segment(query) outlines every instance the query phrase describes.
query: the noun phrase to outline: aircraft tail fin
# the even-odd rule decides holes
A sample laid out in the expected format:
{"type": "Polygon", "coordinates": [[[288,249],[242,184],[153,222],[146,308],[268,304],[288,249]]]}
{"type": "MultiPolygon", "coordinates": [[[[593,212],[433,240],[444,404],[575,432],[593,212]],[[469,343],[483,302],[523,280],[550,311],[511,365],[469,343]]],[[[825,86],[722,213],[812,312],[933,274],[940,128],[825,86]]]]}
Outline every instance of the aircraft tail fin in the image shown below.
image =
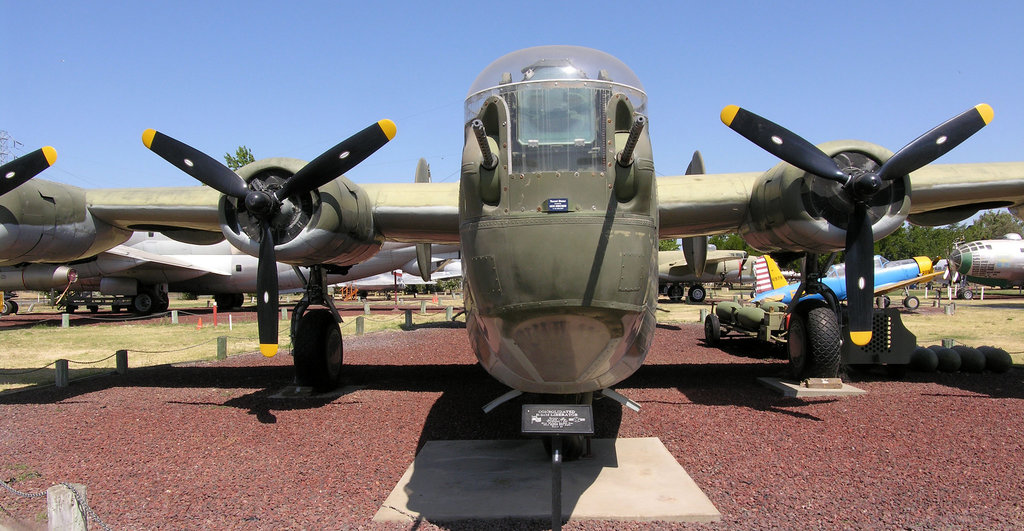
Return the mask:
{"type": "Polygon", "coordinates": [[[767,254],[756,259],[754,263],[755,283],[755,293],[761,293],[786,286],[788,284],[782,274],[776,262],[767,254]]]}

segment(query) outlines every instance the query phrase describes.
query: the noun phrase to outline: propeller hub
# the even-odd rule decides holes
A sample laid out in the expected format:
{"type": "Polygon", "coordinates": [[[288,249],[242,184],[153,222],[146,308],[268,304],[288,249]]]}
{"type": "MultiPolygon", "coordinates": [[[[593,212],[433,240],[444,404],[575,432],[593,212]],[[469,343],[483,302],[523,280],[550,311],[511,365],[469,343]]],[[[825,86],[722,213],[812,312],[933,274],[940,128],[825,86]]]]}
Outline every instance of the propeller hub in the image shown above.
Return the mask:
{"type": "Polygon", "coordinates": [[[877,173],[873,172],[869,172],[852,177],[852,191],[855,197],[862,199],[867,199],[871,197],[881,189],[882,182],[877,173]]]}
{"type": "Polygon", "coordinates": [[[245,206],[246,210],[258,216],[268,216],[273,212],[276,205],[276,202],[269,192],[262,191],[250,191],[245,198],[245,206]]]}

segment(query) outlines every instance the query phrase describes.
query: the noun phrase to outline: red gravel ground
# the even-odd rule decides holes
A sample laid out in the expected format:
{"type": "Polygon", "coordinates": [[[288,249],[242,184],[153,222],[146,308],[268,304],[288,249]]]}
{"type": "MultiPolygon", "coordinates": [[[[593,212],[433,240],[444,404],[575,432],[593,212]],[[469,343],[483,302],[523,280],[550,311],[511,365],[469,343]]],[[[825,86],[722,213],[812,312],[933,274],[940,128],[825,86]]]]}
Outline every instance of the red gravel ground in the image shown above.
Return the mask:
{"type": "MultiPolygon", "coordinates": [[[[112,529],[255,529],[314,528],[319,529],[480,528],[483,522],[421,523],[405,526],[375,524],[370,520],[424,442],[441,439],[505,439],[518,437],[519,403],[505,404],[487,416],[479,408],[506,390],[476,365],[463,329],[424,328],[346,338],[347,383],[360,389],[333,399],[270,399],[293,378],[288,354],[266,360],[257,354],[234,357],[225,362],[131,370],[127,376],[110,376],[74,383],[65,391],[49,388],[0,397],[0,478],[22,491],[35,493],[63,480],[86,484],[91,507],[112,529]]],[[[595,404],[599,437],[659,437],[722,513],[723,523],[702,525],[572,522],[565,529],[725,528],[730,529],[803,528],[1018,529],[1024,527],[1024,375],[1017,367],[1006,374],[914,374],[896,383],[870,377],[853,382],[869,394],[856,398],[786,399],[756,384],[755,377],[778,375],[784,362],[753,357],[764,348],[745,339],[726,342],[730,353],[704,347],[700,325],[661,326],[646,365],[617,389],[643,406],[637,414],[605,399],[595,404]]],[[[37,526],[46,502],[18,497],[0,490],[0,513],[37,526]]],[[[487,528],[544,529],[550,522],[487,522],[487,528]]]]}

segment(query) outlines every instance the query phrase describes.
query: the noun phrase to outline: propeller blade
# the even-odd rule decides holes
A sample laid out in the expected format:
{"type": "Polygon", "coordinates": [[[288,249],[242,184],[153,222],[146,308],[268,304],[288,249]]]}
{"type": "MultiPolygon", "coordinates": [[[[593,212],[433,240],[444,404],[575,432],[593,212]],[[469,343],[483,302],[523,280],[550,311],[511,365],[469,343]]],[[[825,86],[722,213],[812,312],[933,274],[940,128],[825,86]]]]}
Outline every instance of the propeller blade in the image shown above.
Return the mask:
{"type": "Polygon", "coordinates": [[[244,198],[249,190],[244,180],[217,160],[194,148],[175,139],[151,129],[146,129],[142,135],[143,143],[152,151],[192,177],[226,195],[237,198],[244,198]]]}
{"type": "Polygon", "coordinates": [[[850,337],[854,344],[861,346],[868,344],[871,340],[873,319],[872,302],[874,289],[873,236],[871,221],[867,213],[867,205],[861,202],[857,202],[846,233],[846,284],[850,337]]]}
{"type": "Polygon", "coordinates": [[[990,106],[982,103],[939,125],[906,145],[885,163],[879,171],[879,176],[884,180],[891,180],[908,174],[932,162],[951,150],[984,127],[992,120],[994,113],[990,106]]]}
{"type": "Polygon", "coordinates": [[[270,226],[264,221],[262,238],[260,242],[257,275],[257,289],[258,293],[257,312],[260,349],[264,356],[271,357],[277,353],[278,347],[278,276],[275,252],[275,244],[270,226]]]}
{"type": "Polygon", "coordinates": [[[721,111],[721,119],[723,123],[758,146],[786,162],[814,175],[844,184],[848,181],[848,177],[829,156],[801,137],[779,125],[751,112],[734,105],[728,105],[721,111]]]}
{"type": "Polygon", "coordinates": [[[0,166],[0,196],[16,188],[50,166],[56,161],[57,155],[56,151],[53,147],[47,146],[29,153],[0,166]]]}
{"type": "Polygon", "coordinates": [[[391,120],[385,119],[377,122],[360,131],[328,150],[306,165],[289,179],[276,194],[280,200],[296,193],[302,193],[315,189],[340,176],[364,160],[393,138],[396,132],[396,126],[391,120]]]}

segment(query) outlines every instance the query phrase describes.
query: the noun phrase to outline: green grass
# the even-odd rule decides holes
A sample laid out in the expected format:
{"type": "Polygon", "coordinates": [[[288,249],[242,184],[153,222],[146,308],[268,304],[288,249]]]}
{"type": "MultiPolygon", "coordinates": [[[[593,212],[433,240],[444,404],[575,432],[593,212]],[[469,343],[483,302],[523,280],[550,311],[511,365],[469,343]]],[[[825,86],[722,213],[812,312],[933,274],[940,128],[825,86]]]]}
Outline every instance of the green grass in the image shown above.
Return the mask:
{"type": "MultiPolygon", "coordinates": [[[[0,392],[36,385],[52,384],[55,377],[54,363],[59,359],[69,359],[69,379],[75,379],[112,371],[116,366],[115,352],[119,350],[128,350],[129,367],[137,367],[217,359],[217,337],[227,336],[227,355],[234,355],[259,351],[256,322],[235,323],[230,331],[222,318],[217,328],[208,324],[199,330],[194,324],[171,324],[169,318],[158,324],[125,324],[61,327],[43,324],[24,329],[0,330],[0,392]]],[[[405,323],[404,313],[378,313],[363,316],[364,333],[400,329],[405,323]]],[[[413,325],[445,321],[445,310],[430,309],[425,316],[413,310],[413,325]]],[[[289,321],[281,321],[279,331],[282,352],[290,349],[289,321]]],[[[356,318],[350,316],[342,325],[342,336],[356,336],[356,318]]]]}

